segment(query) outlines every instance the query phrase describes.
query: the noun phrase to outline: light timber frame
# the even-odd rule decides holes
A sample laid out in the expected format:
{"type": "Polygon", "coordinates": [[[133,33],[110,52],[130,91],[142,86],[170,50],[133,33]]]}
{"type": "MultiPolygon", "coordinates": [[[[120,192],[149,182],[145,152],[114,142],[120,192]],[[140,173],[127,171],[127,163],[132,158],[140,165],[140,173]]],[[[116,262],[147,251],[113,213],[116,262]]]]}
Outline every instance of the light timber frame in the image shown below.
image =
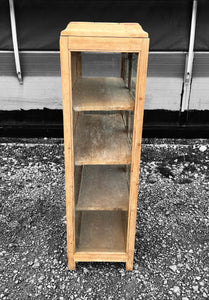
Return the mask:
{"type": "MultiPolygon", "coordinates": [[[[64,140],[65,162],[66,205],[68,266],[71,270],[75,269],[75,263],[81,261],[103,261],[126,262],[126,270],[133,270],[133,265],[135,234],[137,205],[138,189],[141,143],[143,120],[145,89],[149,42],[148,34],[144,32],[139,24],[123,23],[97,23],[71,22],[61,34],[60,43],[61,69],[62,82],[63,104],[64,140]],[[125,161],[125,164],[130,164],[130,177],[129,198],[127,210],[126,244],[124,251],[98,251],[94,250],[78,251],[76,249],[75,210],[75,194],[77,193],[75,185],[75,177],[76,159],[75,146],[76,140],[75,133],[75,129],[79,113],[79,109],[73,108],[72,89],[81,76],[81,51],[100,52],[114,52],[129,53],[131,58],[132,53],[138,54],[136,83],[134,112],[132,143],[132,150],[129,161],[125,161]]],[[[123,77],[124,67],[124,60],[122,54],[121,65],[121,77],[123,77]]],[[[107,162],[104,161],[103,164],[117,164],[117,161],[107,162]]],[[[79,163],[83,165],[92,164],[88,161],[79,163]]],[[[103,109],[108,111],[111,107],[105,108],[103,109]]],[[[132,110],[124,107],[122,110],[132,110]]],[[[115,110],[114,103],[112,109],[115,110]]],[[[130,86],[130,78],[128,81],[130,86]]],[[[93,164],[96,164],[94,160],[93,164]]]]}

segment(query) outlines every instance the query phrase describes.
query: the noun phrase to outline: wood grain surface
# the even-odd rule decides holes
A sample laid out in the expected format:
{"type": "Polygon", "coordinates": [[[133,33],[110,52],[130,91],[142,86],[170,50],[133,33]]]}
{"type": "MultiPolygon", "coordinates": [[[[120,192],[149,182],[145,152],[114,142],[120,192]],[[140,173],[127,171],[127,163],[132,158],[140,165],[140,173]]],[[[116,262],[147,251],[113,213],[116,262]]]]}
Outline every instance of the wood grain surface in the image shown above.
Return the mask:
{"type": "Polygon", "coordinates": [[[76,252],[80,251],[95,252],[104,252],[102,251],[109,252],[107,251],[114,252],[125,252],[125,242],[126,240],[124,232],[124,228],[122,222],[122,212],[104,211],[86,211],[82,213],[81,224],[80,236],[79,243],[76,249],[76,252]]]}
{"type": "Polygon", "coordinates": [[[128,210],[129,191],[128,186],[126,171],[125,167],[120,165],[112,166],[105,166],[97,165],[95,166],[84,166],[82,174],[80,190],[78,201],[76,208],[76,210],[128,210]]]}
{"type": "Polygon", "coordinates": [[[79,115],[76,128],[74,145],[75,161],[75,165],[92,165],[99,164],[103,165],[108,164],[130,164],[131,160],[131,152],[125,128],[122,118],[122,116],[118,113],[114,114],[107,115],[95,114],[87,114],[79,115]]]}
{"type": "Polygon", "coordinates": [[[82,78],[78,79],[73,90],[73,109],[76,111],[91,111],[114,110],[134,110],[134,101],[128,90],[125,86],[124,82],[122,78],[110,77],[104,77],[102,78],[82,78]]]}

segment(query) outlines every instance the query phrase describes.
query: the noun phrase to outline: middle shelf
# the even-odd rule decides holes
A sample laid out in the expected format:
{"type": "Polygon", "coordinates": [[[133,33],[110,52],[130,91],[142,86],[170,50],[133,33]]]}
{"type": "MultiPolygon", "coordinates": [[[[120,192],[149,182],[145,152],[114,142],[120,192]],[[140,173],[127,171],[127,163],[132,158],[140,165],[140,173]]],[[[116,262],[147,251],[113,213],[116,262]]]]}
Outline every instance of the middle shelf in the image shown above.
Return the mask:
{"type": "Polygon", "coordinates": [[[106,114],[99,114],[81,113],[78,117],[74,137],[74,141],[75,165],[102,165],[125,164],[131,164],[131,146],[128,140],[127,133],[122,117],[120,113],[106,114]]]}

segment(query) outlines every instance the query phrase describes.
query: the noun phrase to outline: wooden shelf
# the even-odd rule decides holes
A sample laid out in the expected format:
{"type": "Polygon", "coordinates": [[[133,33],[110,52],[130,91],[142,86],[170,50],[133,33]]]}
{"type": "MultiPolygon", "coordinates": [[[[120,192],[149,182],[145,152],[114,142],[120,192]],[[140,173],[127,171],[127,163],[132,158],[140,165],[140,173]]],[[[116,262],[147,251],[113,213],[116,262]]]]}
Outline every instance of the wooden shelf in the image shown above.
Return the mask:
{"type": "Polygon", "coordinates": [[[73,89],[73,109],[76,111],[92,111],[115,110],[134,110],[134,101],[128,90],[125,86],[124,82],[122,78],[107,77],[99,78],[80,78],[77,80],[73,89]]]}
{"type": "Polygon", "coordinates": [[[104,166],[99,165],[95,166],[84,166],[82,173],[80,189],[76,210],[123,210],[128,211],[128,203],[129,195],[127,177],[126,171],[124,166],[104,166]]]}
{"type": "Polygon", "coordinates": [[[118,212],[96,211],[88,211],[82,212],[80,228],[80,233],[78,241],[78,244],[76,248],[76,252],[123,252],[124,254],[126,248],[125,233],[124,229],[125,225],[123,221],[123,216],[126,212],[118,212]]]}
{"type": "Polygon", "coordinates": [[[99,164],[103,165],[108,164],[131,164],[131,151],[124,125],[121,115],[119,114],[85,114],[79,115],[75,131],[74,145],[75,161],[75,165],[94,165],[99,164]]]}

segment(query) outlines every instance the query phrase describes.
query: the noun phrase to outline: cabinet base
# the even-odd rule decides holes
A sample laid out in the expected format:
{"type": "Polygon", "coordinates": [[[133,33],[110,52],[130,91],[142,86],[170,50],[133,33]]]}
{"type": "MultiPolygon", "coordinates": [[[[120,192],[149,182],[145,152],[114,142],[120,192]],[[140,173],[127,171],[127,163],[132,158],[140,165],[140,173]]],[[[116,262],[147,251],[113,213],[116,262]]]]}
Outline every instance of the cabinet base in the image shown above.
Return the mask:
{"type": "Polygon", "coordinates": [[[127,253],[115,253],[89,252],[76,252],[73,257],[68,260],[68,264],[69,270],[75,270],[76,268],[76,262],[122,262],[126,263],[126,271],[132,271],[133,269],[133,259],[128,259],[128,257],[127,253]]]}

